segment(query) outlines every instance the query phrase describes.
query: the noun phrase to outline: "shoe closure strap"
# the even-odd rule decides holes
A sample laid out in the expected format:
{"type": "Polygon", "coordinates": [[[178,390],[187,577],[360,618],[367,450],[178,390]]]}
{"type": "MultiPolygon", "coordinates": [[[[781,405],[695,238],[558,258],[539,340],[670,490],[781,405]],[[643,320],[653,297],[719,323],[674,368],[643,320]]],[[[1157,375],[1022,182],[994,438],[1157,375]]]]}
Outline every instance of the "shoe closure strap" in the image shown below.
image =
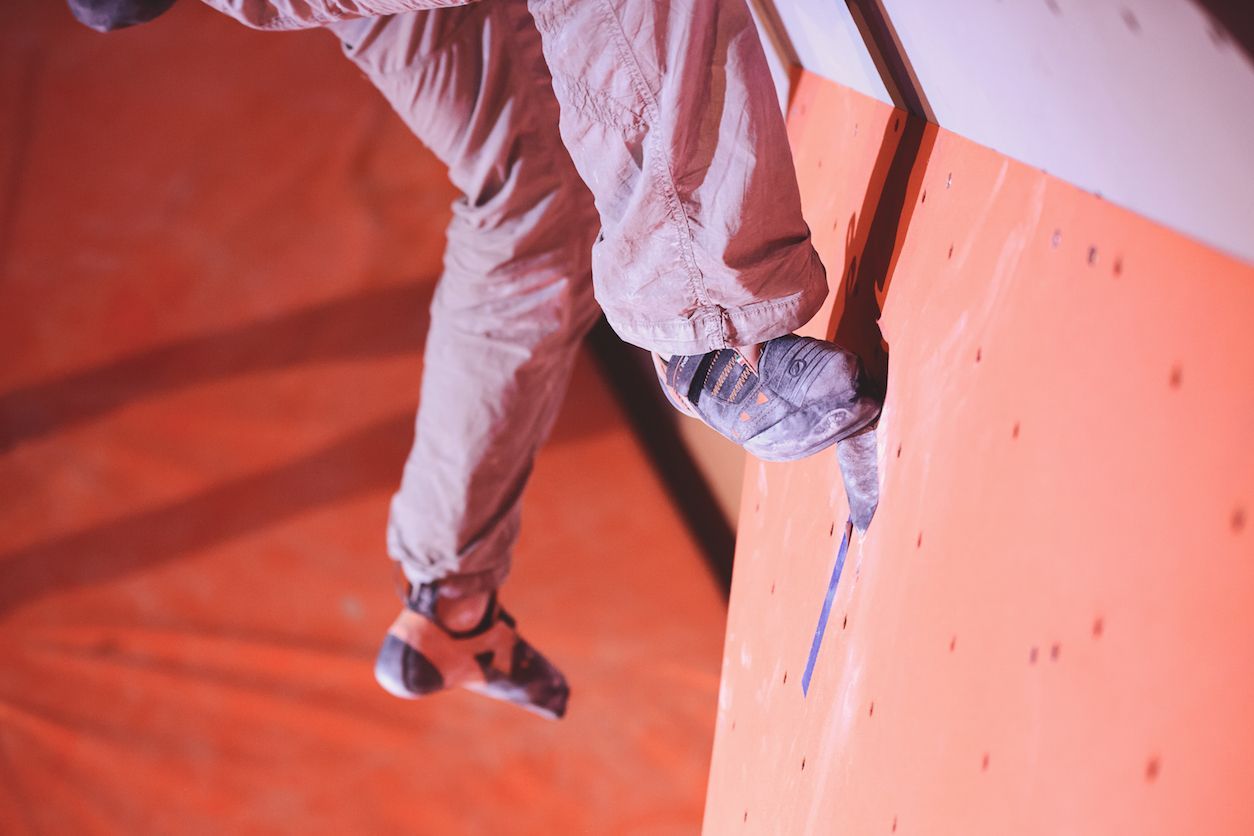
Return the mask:
{"type": "Polygon", "coordinates": [[[428,619],[453,638],[458,639],[472,638],[484,634],[495,624],[498,619],[506,622],[508,626],[513,627],[513,619],[498,605],[497,594],[495,589],[491,594],[483,615],[479,623],[470,629],[462,631],[450,630],[438,617],[436,608],[440,595],[439,591],[440,581],[435,581],[430,583],[408,587],[404,599],[406,608],[428,619]]]}
{"type": "Polygon", "coordinates": [[[675,357],[668,363],[666,383],[672,392],[681,393],[694,409],[699,409],[703,398],[712,397],[725,404],[736,405],[748,399],[758,388],[758,375],[739,352],[733,349],[722,349],[701,355],[675,357]]]}
{"type": "Polygon", "coordinates": [[[774,397],[761,373],[756,371],[740,353],[733,349],[724,349],[701,355],[672,358],[667,382],[672,390],[686,392],[698,417],[722,435],[741,445],[778,421],[788,410],[787,404],[774,397]]]}

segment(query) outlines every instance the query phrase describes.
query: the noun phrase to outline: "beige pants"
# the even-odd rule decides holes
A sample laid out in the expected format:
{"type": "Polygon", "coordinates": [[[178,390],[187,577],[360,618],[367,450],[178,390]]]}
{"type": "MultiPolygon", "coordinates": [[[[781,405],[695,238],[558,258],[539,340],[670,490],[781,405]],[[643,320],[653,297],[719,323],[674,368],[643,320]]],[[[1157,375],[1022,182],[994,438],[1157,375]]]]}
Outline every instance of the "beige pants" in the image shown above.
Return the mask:
{"type": "Polygon", "coordinates": [[[794,329],[814,315],[828,288],[803,219],[784,126],[763,53],[744,0],[529,0],[486,0],[470,4],[405,0],[204,0],[256,29],[328,26],[417,136],[448,165],[451,180],[462,193],[449,228],[444,271],[433,304],[415,443],[391,508],[389,550],[415,584],[441,578],[453,595],[495,587],[505,578],[518,528],[519,500],[537,449],[547,435],[568,382],[577,346],[601,308],[622,339],[667,354],[691,354],[762,341],[794,329]]]}

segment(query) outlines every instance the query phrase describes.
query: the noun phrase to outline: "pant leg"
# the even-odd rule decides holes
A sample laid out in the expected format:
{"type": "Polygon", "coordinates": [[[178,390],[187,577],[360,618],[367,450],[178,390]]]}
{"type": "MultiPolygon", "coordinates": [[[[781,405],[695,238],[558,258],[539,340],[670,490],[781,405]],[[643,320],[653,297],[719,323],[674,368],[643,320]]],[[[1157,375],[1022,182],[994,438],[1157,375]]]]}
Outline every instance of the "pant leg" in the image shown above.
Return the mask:
{"type": "Polygon", "coordinates": [[[580,341],[600,313],[592,294],[589,258],[597,223],[592,198],[575,171],[557,132],[558,112],[536,30],[524,3],[507,0],[333,25],[345,51],[385,95],[416,135],[448,165],[450,178],[461,192],[448,231],[443,273],[433,300],[414,444],[390,510],[388,549],[414,584],[443,578],[443,591],[454,596],[496,587],[505,577],[519,525],[519,500],[536,452],[550,430],[565,391],[580,341]]]}
{"type": "Polygon", "coordinates": [[[273,31],[328,27],[339,22],[378,17],[414,11],[464,6],[480,0],[201,0],[207,5],[237,20],[250,28],[273,31]]]}
{"type": "MultiPolygon", "coordinates": [[[[561,107],[561,134],[582,178],[595,195],[602,227],[592,258],[598,296],[610,322],[625,340],[655,351],[687,354],[762,341],[799,327],[816,312],[827,292],[823,270],[804,224],[786,135],[760,42],[743,0],[527,0],[542,34],[544,52],[561,107]]],[[[203,0],[251,27],[270,29],[298,28],[403,10],[465,4],[477,0],[203,0]]],[[[510,0],[481,0],[490,6],[510,0]]]]}
{"type": "Polygon", "coordinates": [[[718,348],[754,343],[791,331],[813,316],[827,293],[825,275],[804,223],[786,132],[762,48],[744,0],[530,0],[561,109],[561,135],[581,175],[594,194],[603,230],[594,247],[593,268],[599,302],[620,336],[640,346],[665,353],[695,354],[718,348]]]}

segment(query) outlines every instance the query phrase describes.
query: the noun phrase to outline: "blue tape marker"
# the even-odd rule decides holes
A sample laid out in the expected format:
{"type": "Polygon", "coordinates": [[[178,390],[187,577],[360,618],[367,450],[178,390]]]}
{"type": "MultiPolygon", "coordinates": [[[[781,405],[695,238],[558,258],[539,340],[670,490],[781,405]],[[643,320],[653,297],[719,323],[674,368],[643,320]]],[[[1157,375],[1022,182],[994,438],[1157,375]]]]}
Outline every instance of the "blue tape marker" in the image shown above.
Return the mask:
{"type": "Polygon", "coordinates": [[[814,634],[808,659],[801,681],[804,696],[808,696],[808,690],[815,664],[825,631],[836,591],[845,561],[851,538],[852,519],[846,525],[817,626],[814,634]]]}

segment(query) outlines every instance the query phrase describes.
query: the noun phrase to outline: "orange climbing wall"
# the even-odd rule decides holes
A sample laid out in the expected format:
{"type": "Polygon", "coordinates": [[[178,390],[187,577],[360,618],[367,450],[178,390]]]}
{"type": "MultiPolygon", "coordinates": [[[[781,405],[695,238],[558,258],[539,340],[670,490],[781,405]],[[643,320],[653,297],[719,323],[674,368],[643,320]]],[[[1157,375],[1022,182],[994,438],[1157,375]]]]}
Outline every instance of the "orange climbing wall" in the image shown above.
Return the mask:
{"type": "Polygon", "coordinates": [[[1037,171],[944,131],[912,125],[900,112],[814,76],[802,77],[789,117],[806,212],[837,294],[807,332],[859,331],[841,320],[863,300],[883,305],[881,324],[890,355],[887,406],[878,430],[883,500],[865,540],[853,537],[805,695],[800,686],[848,514],[833,451],[792,465],[748,464],[705,821],[706,832],[965,834],[1252,833],[1254,824],[1254,518],[1254,269],[1037,171]],[[895,171],[906,175],[889,222],[880,211],[895,171]],[[917,153],[903,169],[899,143],[910,128],[917,153]]]}

